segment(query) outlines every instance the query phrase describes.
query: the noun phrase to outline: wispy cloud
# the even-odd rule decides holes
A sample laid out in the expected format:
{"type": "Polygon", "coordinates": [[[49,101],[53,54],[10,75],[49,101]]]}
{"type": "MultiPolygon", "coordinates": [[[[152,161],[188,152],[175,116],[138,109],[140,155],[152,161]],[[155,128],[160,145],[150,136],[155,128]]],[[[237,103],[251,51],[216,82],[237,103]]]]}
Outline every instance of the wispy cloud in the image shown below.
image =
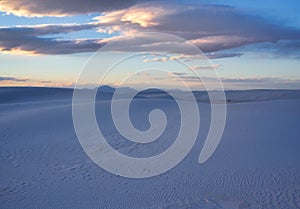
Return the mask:
{"type": "Polygon", "coordinates": [[[210,66],[192,66],[191,69],[194,70],[215,70],[221,67],[221,65],[219,64],[213,64],[210,66]]]}
{"type": "Polygon", "coordinates": [[[25,82],[29,80],[30,79],[24,78],[19,78],[7,76],[0,76],[0,82],[7,81],[21,82],[25,82]]]}
{"type": "Polygon", "coordinates": [[[157,58],[147,59],[146,59],[142,62],[165,62],[169,60],[167,57],[158,58],[157,56],[157,58]]]}
{"type": "Polygon", "coordinates": [[[0,86],[40,86],[63,87],[74,87],[74,83],[72,82],[55,81],[45,80],[36,79],[23,77],[7,76],[0,76],[0,86]]]}
{"type": "Polygon", "coordinates": [[[273,58],[279,58],[283,57],[286,58],[299,59],[300,57],[300,40],[298,41],[292,41],[288,40],[286,41],[279,41],[275,43],[270,42],[257,44],[248,47],[244,47],[244,51],[254,52],[260,55],[261,53],[268,57],[273,58]]]}
{"type": "Polygon", "coordinates": [[[248,77],[244,78],[223,78],[222,81],[225,86],[225,87],[230,88],[237,89],[241,89],[245,88],[250,89],[264,88],[268,89],[272,88],[273,89],[299,89],[300,87],[300,80],[298,79],[281,78],[277,77],[248,77]]]}
{"type": "Polygon", "coordinates": [[[225,89],[300,89],[300,80],[296,78],[295,79],[291,78],[270,77],[254,76],[235,78],[237,77],[221,77],[219,81],[216,77],[201,76],[201,75],[196,76],[191,73],[181,72],[170,72],[165,76],[156,76],[148,77],[151,81],[155,82],[156,80],[161,82],[174,84],[176,87],[176,83],[180,82],[184,82],[191,87],[195,87],[196,89],[200,89],[204,88],[204,82],[212,87],[217,85],[221,81],[225,89]]]}
{"type": "Polygon", "coordinates": [[[240,57],[244,54],[240,53],[231,53],[217,52],[214,52],[210,53],[206,53],[206,56],[210,59],[218,59],[227,58],[236,57],[240,57]]]}

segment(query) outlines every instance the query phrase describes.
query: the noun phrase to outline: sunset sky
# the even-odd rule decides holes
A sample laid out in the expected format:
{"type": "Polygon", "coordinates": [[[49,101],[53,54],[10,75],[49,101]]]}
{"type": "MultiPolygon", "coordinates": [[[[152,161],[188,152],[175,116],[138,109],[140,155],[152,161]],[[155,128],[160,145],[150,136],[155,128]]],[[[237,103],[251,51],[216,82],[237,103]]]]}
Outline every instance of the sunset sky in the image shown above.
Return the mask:
{"type": "MultiPolygon", "coordinates": [[[[101,0],[78,0],[74,1],[66,0],[0,0],[0,86],[48,86],[73,87],[78,75],[89,59],[96,51],[111,41],[124,36],[130,36],[145,32],[158,32],[172,34],[187,40],[199,47],[211,61],[221,78],[225,89],[300,89],[300,0],[272,0],[256,1],[252,0],[172,1],[158,1],[134,0],[130,1],[118,0],[113,1],[101,0]]],[[[143,62],[166,62],[154,56],[148,59],[144,58],[143,62]]],[[[127,70],[133,68],[133,64],[129,63],[119,71],[129,75],[127,70]]],[[[205,66],[196,68],[204,73],[212,69],[205,66]]],[[[138,40],[131,40],[136,48],[143,48],[138,40]]],[[[113,85],[118,80],[117,76],[112,78],[108,83],[113,85]]],[[[172,45],[165,52],[172,54],[172,45]]],[[[88,82],[82,83],[82,87],[88,86],[88,82]]],[[[190,61],[191,66],[195,66],[194,61],[190,61]]],[[[104,58],[109,60],[112,54],[104,58]]],[[[128,52],[132,51],[129,46],[128,52]]],[[[173,64],[168,65],[173,68],[173,64]]]]}

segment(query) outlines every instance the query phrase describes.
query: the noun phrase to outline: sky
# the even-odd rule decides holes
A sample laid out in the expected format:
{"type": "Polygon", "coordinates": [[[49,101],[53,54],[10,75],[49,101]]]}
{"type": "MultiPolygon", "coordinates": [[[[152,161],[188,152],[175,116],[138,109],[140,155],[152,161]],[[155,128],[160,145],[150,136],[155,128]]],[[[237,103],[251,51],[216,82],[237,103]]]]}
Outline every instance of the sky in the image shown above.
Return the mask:
{"type": "Polygon", "coordinates": [[[100,78],[108,69],[110,65],[125,57],[130,57],[115,67],[101,84],[117,86],[121,84],[141,88],[145,85],[157,84],[169,88],[180,88],[178,81],[182,81],[196,89],[203,89],[203,83],[199,76],[213,85],[220,78],[225,89],[300,89],[300,12],[300,0],[263,0],[216,0],[206,1],[202,0],[178,1],[117,0],[113,1],[99,0],[79,0],[75,1],[61,0],[24,0],[20,1],[0,0],[0,86],[38,86],[91,88],[99,84],[100,78]],[[79,74],[90,66],[87,77],[76,84],[79,74]],[[149,73],[152,69],[168,69],[161,73],[149,73]],[[199,53],[194,52],[192,45],[200,49],[199,53]],[[91,61],[96,57],[100,59],[92,65],[91,61]],[[130,56],[139,52],[139,56],[130,56]],[[138,70],[151,69],[146,72],[138,70]],[[100,51],[101,56],[95,56],[100,51]]]}

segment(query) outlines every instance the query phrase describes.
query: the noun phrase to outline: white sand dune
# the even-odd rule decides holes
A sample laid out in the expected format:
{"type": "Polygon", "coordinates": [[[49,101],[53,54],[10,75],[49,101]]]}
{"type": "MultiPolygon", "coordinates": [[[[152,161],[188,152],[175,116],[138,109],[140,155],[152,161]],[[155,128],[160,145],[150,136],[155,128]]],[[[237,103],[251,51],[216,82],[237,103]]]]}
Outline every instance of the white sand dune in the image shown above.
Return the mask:
{"type": "MultiPolygon", "coordinates": [[[[145,179],[132,179],[116,176],[104,170],[91,161],[81,147],[75,133],[72,120],[72,89],[38,88],[0,88],[0,208],[143,208],[254,208],[300,208],[300,91],[276,90],[231,91],[226,93],[228,101],[228,118],[221,142],[213,156],[205,163],[200,165],[197,160],[209,127],[210,115],[210,106],[205,93],[201,92],[196,93],[200,110],[201,120],[200,132],[195,145],[187,157],[174,168],[161,175],[145,179]]],[[[154,155],[167,148],[178,131],[178,110],[174,102],[162,93],[152,92],[142,95],[134,101],[132,119],[135,126],[143,131],[149,126],[147,121],[149,110],[154,107],[162,107],[172,123],[168,124],[166,131],[154,144],[137,144],[128,142],[118,134],[109,117],[110,95],[108,91],[97,99],[96,108],[97,118],[103,132],[113,147],[123,153],[137,157],[154,155]]]]}

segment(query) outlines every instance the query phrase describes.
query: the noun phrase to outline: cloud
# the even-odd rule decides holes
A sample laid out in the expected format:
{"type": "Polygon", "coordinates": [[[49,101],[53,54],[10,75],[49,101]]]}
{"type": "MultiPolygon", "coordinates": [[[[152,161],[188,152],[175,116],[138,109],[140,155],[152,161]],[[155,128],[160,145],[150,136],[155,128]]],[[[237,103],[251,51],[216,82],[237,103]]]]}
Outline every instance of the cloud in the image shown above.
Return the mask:
{"type": "MultiPolygon", "coordinates": [[[[299,89],[300,87],[300,80],[298,79],[283,78],[275,77],[256,77],[234,78],[226,78],[222,77],[224,78],[220,78],[225,89],[279,89],[299,89]]],[[[181,76],[181,77],[185,82],[197,84],[201,84],[201,80],[199,80],[199,78],[195,76],[181,76]]],[[[202,77],[200,78],[206,81],[204,82],[208,82],[213,85],[214,83],[219,82],[217,79],[210,77],[202,77]]]]}
{"type": "MultiPolygon", "coordinates": [[[[144,62],[165,62],[169,60],[171,61],[174,60],[181,60],[185,62],[188,62],[193,60],[194,59],[207,59],[205,58],[212,59],[218,59],[235,57],[239,57],[243,55],[242,53],[237,53],[219,52],[212,52],[212,53],[198,54],[182,54],[175,56],[165,57],[161,58],[145,59],[144,62]]],[[[216,68],[221,67],[219,66],[215,66],[216,68]]],[[[181,52],[183,52],[182,49],[181,52]]]]}
{"type": "Polygon", "coordinates": [[[101,25],[105,27],[109,27],[113,31],[121,31],[126,34],[131,34],[137,31],[142,29],[160,25],[160,19],[156,17],[160,17],[163,15],[168,15],[176,13],[176,8],[166,8],[160,4],[165,5],[165,4],[161,2],[159,3],[145,3],[134,6],[127,9],[119,10],[120,11],[105,12],[100,16],[92,18],[98,21],[101,25]]]}
{"type": "Polygon", "coordinates": [[[268,53],[268,55],[272,58],[284,57],[287,58],[299,59],[300,57],[300,40],[298,41],[289,40],[287,41],[279,41],[275,43],[264,43],[258,44],[253,47],[255,47],[254,49],[250,47],[246,48],[245,50],[253,51],[257,52],[268,53]]]}
{"type": "Polygon", "coordinates": [[[195,5],[171,4],[152,2],[147,3],[141,3],[120,11],[107,12],[103,15],[95,18],[104,28],[109,28],[110,31],[117,31],[126,34],[135,34],[144,31],[153,31],[171,33],[192,41],[195,44],[204,52],[213,52],[237,47],[253,43],[270,42],[276,42],[280,40],[300,40],[300,30],[284,26],[283,24],[278,23],[251,15],[245,13],[233,7],[212,5],[195,5]]]}
{"type": "Polygon", "coordinates": [[[63,33],[67,33],[79,31],[94,28],[98,26],[94,24],[82,24],[84,25],[69,24],[61,25],[41,25],[33,26],[11,27],[13,28],[4,27],[0,28],[0,51],[4,52],[13,53],[21,53],[23,52],[29,54],[68,54],[84,52],[92,52],[97,50],[105,44],[98,39],[85,39],[65,40],[61,40],[52,38],[42,37],[46,35],[51,35],[63,33]]]}
{"type": "MultiPolygon", "coordinates": [[[[59,7],[57,0],[51,1],[47,0],[41,1],[34,0],[16,1],[3,0],[0,9],[7,11],[32,14],[67,15],[81,13],[90,13],[94,11],[104,11],[102,15],[94,18],[94,22],[80,25],[73,24],[65,25],[46,25],[6,28],[0,28],[0,50],[4,52],[38,54],[67,54],[96,51],[108,42],[119,40],[111,49],[117,51],[144,52],[164,52],[174,54],[192,55],[199,52],[187,47],[187,42],[175,40],[168,40],[163,37],[132,37],[121,40],[122,35],[134,35],[149,31],[156,32],[163,32],[178,35],[196,45],[211,59],[216,59],[242,56],[242,53],[225,52],[225,50],[261,43],[275,44],[278,49],[277,55],[287,55],[291,56],[299,51],[300,45],[291,43],[300,42],[300,30],[288,27],[276,22],[250,15],[234,7],[215,5],[203,5],[197,4],[189,5],[182,3],[168,4],[164,2],[108,1],[77,1],[70,4],[65,0],[59,0],[59,7]],[[92,29],[108,33],[118,32],[121,36],[102,39],[66,39],[48,38],[55,34],[68,33],[92,29]],[[281,41],[289,41],[291,44],[281,44],[281,41]]],[[[144,62],[159,61],[165,60],[149,60],[144,62]]]]}
{"type": "Polygon", "coordinates": [[[300,41],[288,41],[286,42],[278,42],[275,47],[275,55],[283,57],[287,57],[299,59],[300,57],[300,41]]]}
{"type": "Polygon", "coordinates": [[[235,57],[239,57],[243,55],[242,53],[224,53],[218,52],[216,53],[206,53],[206,56],[210,59],[219,59],[226,58],[235,57]]]}
{"type": "Polygon", "coordinates": [[[191,42],[199,47],[202,51],[207,52],[212,52],[227,49],[234,48],[243,45],[250,44],[255,42],[255,38],[237,36],[225,35],[221,35],[217,36],[210,36],[191,40],[191,42]]]}
{"type": "Polygon", "coordinates": [[[259,77],[255,76],[251,77],[239,77],[241,78],[233,77],[221,77],[219,81],[216,77],[204,76],[196,76],[189,73],[177,72],[168,73],[168,75],[163,77],[154,77],[150,79],[157,80],[161,80],[165,83],[172,82],[178,82],[182,81],[189,85],[196,87],[196,89],[204,87],[203,82],[210,85],[211,87],[216,86],[216,89],[219,85],[217,84],[221,81],[225,89],[300,89],[300,80],[298,79],[287,78],[275,77],[259,77]],[[178,77],[174,77],[173,73],[174,74],[178,77]]]}
{"type": "Polygon", "coordinates": [[[42,86],[47,87],[45,86],[54,87],[73,87],[76,85],[72,82],[52,81],[46,80],[41,80],[37,79],[20,77],[8,76],[0,76],[0,86],[42,86]]]}
{"type": "Polygon", "coordinates": [[[222,81],[224,85],[227,89],[229,88],[244,89],[242,88],[251,89],[257,89],[259,88],[272,89],[276,88],[281,89],[299,89],[300,87],[300,80],[298,79],[281,78],[275,77],[248,77],[244,78],[223,78],[222,81]]]}
{"type": "Polygon", "coordinates": [[[157,58],[147,59],[143,60],[143,62],[165,62],[169,60],[167,57],[163,57],[161,58],[155,57],[157,58]]]}
{"type": "Polygon", "coordinates": [[[74,1],[66,0],[9,0],[1,0],[0,11],[4,12],[8,14],[13,14],[19,16],[35,17],[50,16],[62,16],[82,14],[99,13],[107,11],[110,11],[127,8],[135,4],[137,2],[134,0],[115,0],[111,1],[105,0],[78,0],[74,1]]]}
{"type": "Polygon", "coordinates": [[[5,76],[0,76],[0,82],[7,81],[21,82],[25,82],[29,80],[24,78],[20,78],[5,76]]]}
{"type": "Polygon", "coordinates": [[[222,66],[219,64],[213,64],[210,66],[192,66],[191,69],[194,70],[214,70],[219,68],[222,66]]]}
{"type": "Polygon", "coordinates": [[[172,74],[179,76],[182,76],[187,74],[188,73],[177,72],[173,72],[168,74],[170,76],[174,76],[172,74]]]}

